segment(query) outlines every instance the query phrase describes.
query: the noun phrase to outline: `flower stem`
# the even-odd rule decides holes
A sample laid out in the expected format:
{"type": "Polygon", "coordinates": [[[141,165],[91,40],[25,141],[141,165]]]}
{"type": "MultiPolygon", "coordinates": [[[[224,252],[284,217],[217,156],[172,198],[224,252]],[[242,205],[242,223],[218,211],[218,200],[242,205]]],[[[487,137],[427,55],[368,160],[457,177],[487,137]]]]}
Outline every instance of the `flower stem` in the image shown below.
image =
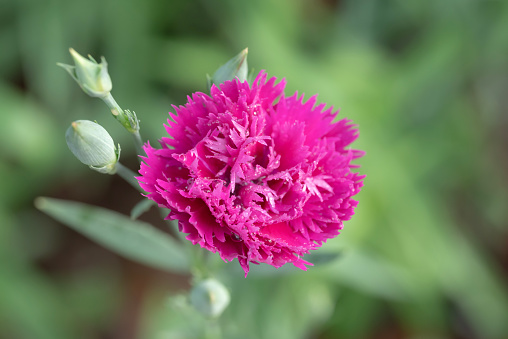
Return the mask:
{"type": "Polygon", "coordinates": [[[116,173],[126,181],[132,186],[142,193],[145,193],[135,178],[136,174],[132,171],[126,167],[124,166],[119,162],[117,162],[116,167],[116,173]]]}
{"type": "Polygon", "coordinates": [[[211,319],[209,320],[208,320],[205,326],[205,338],[208,339],[221,339],[222,337],[221,329],[217,319],[211,319]]]}
{"type": "Polygon", "coordinates": [[[103,100],[110,109],[115,117],[118,117],[123,111],[118,104],[111,94],[112,93],[108,93],[105,97],[102,98],[103,100]]]}
{"type": "MultiPolygon", "coordinates": [[[[145,153],[143,149],[143,142],[141,137],[139,131],[134,131],[136,132],[132,133],[137,154],[140,155],[145,155],[145,153]]],[[[141,160],[138,156],[138,160],[141,161],[141,160]]]]}
{"type": "Polygon", "coordinates": [[[142,147],[143,146],[143,142],[139,132],[139,122],[135,114],[128,111],[123,111],[119,105],[110,93],[109,93],[104,97],[102,99],[106,104],[115,118],[121,123],[123,127],[131,133],[134,139],[135,148],[138,155],[143,155],[144,151],[142,147]]]}

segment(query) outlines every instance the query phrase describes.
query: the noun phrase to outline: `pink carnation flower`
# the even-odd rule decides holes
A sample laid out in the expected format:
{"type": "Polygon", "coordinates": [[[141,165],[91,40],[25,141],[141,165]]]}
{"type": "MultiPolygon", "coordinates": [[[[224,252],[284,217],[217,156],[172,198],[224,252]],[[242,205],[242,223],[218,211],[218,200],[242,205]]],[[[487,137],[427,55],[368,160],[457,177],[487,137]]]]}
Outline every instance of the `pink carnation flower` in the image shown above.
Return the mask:
{"type": "Polygon", "coordinates": [[[316,95],[304,102],[302,95],[284,96],[285,81],[277,83],[275,77],[267,80],[266,73],[260,72],[253,85],[235,80],[211,87],[211,95],[194,93],[185,106],[175,107],[176,113],[165,127],[170,137],[163,137],[160,141],[163,149],[153,149],[148,142],[144,148],[147,155],[142,163],[138,179],[148,198],[169,209],[168,219],[178,219],[180,232],[188,233],[187,239],[213,252],[218,252],[224,261],[237,259],[247,275],[250,263],[264,263],[279,267],[289,262],[304,270],[311,264],[300,257],[321,246],[323,242],[338,235],[343,226],[343,221],[351,218],[358,202],[351,198],[359,192],[364,177],[350,170],[356,166],[351,164],[352,160],[361,156],[363,152],[349,149],[348,145],[357,138],[358,133],[350,121],[343,119],[333,123],[337,113],[330,108],[325,110],[325,104],[316,105],[316,95]]]}

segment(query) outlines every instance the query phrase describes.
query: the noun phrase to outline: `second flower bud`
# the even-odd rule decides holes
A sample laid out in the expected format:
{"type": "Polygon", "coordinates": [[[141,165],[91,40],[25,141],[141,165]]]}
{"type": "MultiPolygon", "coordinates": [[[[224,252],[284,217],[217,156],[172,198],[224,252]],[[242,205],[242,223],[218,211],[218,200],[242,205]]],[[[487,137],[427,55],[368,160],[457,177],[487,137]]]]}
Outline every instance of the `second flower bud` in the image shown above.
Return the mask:
{"type": "Polygon", "coordinates": [[[78,120],[73,122],[66,132],[66,139],[68,147],[77,158],[83,163],[93,169],[101,173],[110,174],[114,174],[118,168],[116,168],[120,155],[120,147],[116,148],[112,139],[108,132],[101,126],[94,122],[86,120],[78,120]]]}

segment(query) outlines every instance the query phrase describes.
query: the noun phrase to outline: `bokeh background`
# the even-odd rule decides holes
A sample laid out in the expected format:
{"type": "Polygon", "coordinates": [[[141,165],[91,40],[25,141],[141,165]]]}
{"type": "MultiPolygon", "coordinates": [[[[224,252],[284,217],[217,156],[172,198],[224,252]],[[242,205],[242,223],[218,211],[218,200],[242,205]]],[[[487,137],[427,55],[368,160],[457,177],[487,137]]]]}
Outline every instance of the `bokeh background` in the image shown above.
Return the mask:
{"type": "MultiPolygon", "coordinates": [[[[508,338],[508,29],[508,1],[496,0],[224,0],[124,1],[104,0],[0,0],[0,339],[49,339],[200,338],[205,321],[186,307],[184,295],[190,287],[189,276],[158,271],[119,257],[34,209],[34,198],[41,195],[85,202],[128,213],[141,197],[119,178],[90,171],[76,160],[65,145],[64,132],[74,119],[98,120],[122,146],[122,162],[135,170],[137,162],[129,138],[100,101],[87,97],[56,62],[70,63],[69,46],[84,54],[107,57],[113,82],[113,94],[122,107],[136,111],[142,122],[142,135],[155,145],[172,104],[183,104],[188,93],[206,90],[205,76],[247,46],[249,66],[287,80],[287,93],[319,94],[319,100],[341,109],[341,116],[355,120],[362,134],[354,146],[368,152],[357,162],[367,176],[357,212],[339,237],[328,242],[322,251],[341,252],[339,259],[304,271],[286,270],[272,272],[254,271],[245,280],[240,270],[219,277],[231,291],[232,303],[221,319],[224,338],[377,338],[508,338]]],[[[164,230],[155,210],[142,217],[164,230]]]]}

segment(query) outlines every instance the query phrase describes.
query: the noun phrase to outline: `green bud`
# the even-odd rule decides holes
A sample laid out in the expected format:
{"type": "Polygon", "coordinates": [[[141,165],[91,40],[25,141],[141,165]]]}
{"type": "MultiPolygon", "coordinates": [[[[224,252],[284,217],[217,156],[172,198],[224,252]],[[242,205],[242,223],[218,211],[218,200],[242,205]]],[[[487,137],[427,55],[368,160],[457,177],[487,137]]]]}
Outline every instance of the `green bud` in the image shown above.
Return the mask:
{"type": "Polygon", "coordinates": [[[116,148],[112,139],[108,132],[101,126],[94,122],[86,120],[79,120],[73,122],[66,132],[66,139],[68,147],[77,158],[83,163],[92,169],[104,174],[114,174],[117,168],[116,167],[120,154],[120,147],[116,148]]]}
{"type": "Polygon", "coordinates": [[[87,95],[94,97],[106,97],[112,89],[112,82],[107,70],[107,63],[104,57],[101,58],[101,63],[97,63],[90,55],[88,60],[71,48],[70,52],[74,60],[74,66],[59,63],[57,64],[66,70],[80,86],[87,95]]]}
{"type": "Polygon", "coordinates": [[[248,67],[247,60],[248,48],[246,48],[218,69],[211,78],[207,76],[208,84],[209,89],[213,84],[219,85],[225,81],[230,80],[237,78],[242,82],[248,79],[248,67]]]}
{"type": "Polygon", "coordinates": [[[190,300],[193,306],[202,314],[209,317],[218,317],[230,303],[230,295],[226,288],[218,281],[214,279],[205,279],[191,289],[190,300]]]}

